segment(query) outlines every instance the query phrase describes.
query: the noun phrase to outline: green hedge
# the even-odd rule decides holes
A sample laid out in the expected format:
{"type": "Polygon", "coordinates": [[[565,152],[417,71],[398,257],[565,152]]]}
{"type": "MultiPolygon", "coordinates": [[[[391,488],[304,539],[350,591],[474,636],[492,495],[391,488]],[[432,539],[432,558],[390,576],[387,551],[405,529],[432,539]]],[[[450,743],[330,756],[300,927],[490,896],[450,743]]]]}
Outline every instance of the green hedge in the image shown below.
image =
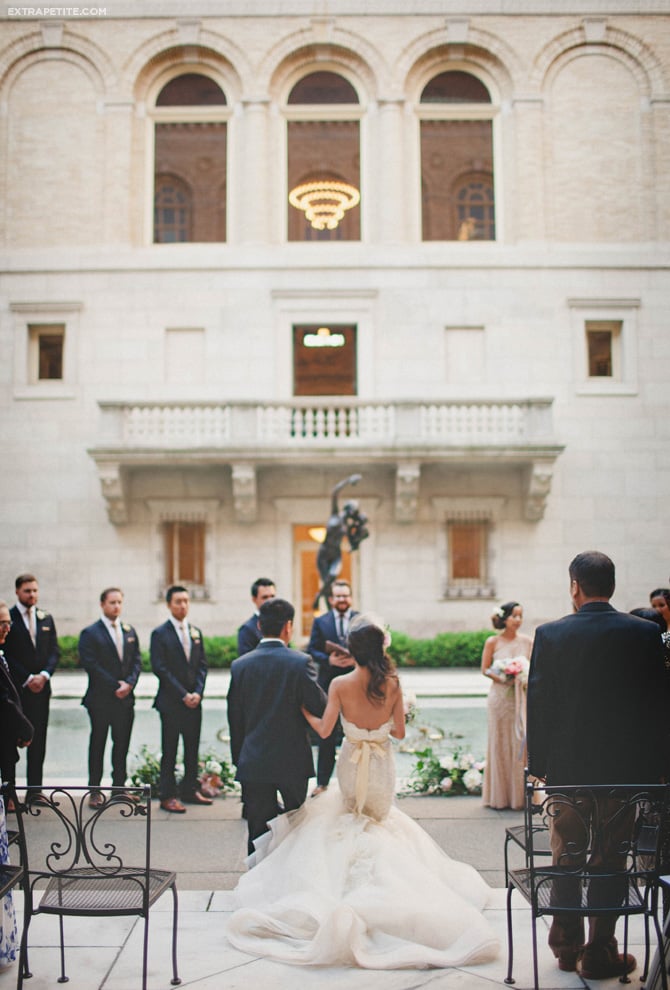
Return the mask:
{"type": "MultiPolygon", "coordinates": [[[[414,639],[401,632],[392,632],[392,641],[389,652],[399,667],[479,667],[483,646],[487,637],[491,635],[490,631],[454,632],[441,633],[430,639],[414,639]]],[[[213,668],[228,668],[237,655],[237,637],[233,636],[205,637],[205,645],[209,666],[213,668]]],[[[60,636],[59,641],[61,651],[60,668],[65,669],[76,669],[78,665],[78,636],[60,636]]],[[[142,651],[142,668],[147,671],[151,670],[148,651],[142,651]]]]}
{"type": "Polygon", "coordinates": [[[462,667],[479,668],[484,642],[491,635],[490,631],[482,630],[469,632],[447,632],[441,633],[430,639],[416,639],[399,632],[392,632],[392,640],[389,652],[399,667],[462,667]]]}

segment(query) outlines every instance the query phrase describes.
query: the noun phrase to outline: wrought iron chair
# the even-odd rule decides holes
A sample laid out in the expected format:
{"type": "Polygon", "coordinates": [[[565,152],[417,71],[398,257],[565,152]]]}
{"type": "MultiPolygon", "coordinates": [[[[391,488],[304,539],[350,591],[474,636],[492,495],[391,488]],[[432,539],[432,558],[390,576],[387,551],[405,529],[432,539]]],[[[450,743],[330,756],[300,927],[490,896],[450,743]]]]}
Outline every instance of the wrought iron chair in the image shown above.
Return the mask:
{"type": "MultiPolygon", "coordinates": [[[[509,875],[509,845],[511,841],[523,850],[525,859],[525,865],[528,866],[528,851],[526,843],[526,838],[531,829],[534,836],[534,850],[536,856],[546,855],[550,856],[551,852],[548,826],[541,813],[541,806],[534,804],[530,810],[530,819],[528,805],[524,801],[524,819],[522,824],[506,827],[505,831],[504,852],[504,864],[505,884],[507,888],[509,875]]],[[[525,784],[528,785],[528,769],[524,768],[524,774],[525,784]]],[[[542,792],[538,789],[534,792],[537,799],[541,797],[542,792]]]]}
{"type": "MultiPolygon", "coordinates": [[[[524,840],[527,859],[525,868],[509,870],[507,893],[508,968],[505,983],[513,985],[513,955],[512,892],[517,889],[531,907],[534,988],[538,989],[537,919],[544,915],[573,914],[581,917],[611,915],[624,916],[623,953],[628,949],[628,918],[633,915],[644,915],[645,937],[645,956],[642,980],[646,978],[650,956],[649,921],[653,922],[659,948],[663,937],[658,915],[658,897],[660,869],[660,825],[670,800],[670,785],[594,785],[552,786],[541,789],[528,782],[526,789],[526,834],[524,840]],[[547,864],[545,848],[535,849],[536,835],[561,827],[570,836],[559,862],[547,864]]],[[[663,990],[667,990],[667,976],[662,976],[663,990]]],[[[620,982],[630,982],[624,974],[620,982]]]]}
{"type": "Polygon", "coordinates": [[[150,857],[151,825],[151,797],[149,788],[72,787],[28,788],[17,790],[26,824],[27,847],[26,876],[26,904],[21,952],[22,965],[18,987],[22,988],[22,980],[29,977],[28,938],[31,918],[38,914],[56,915],[59,919],[61,973],[58,982],[66,982],[64,916],[138,916],[144,918],[142,988],[146,990],[149,923],[150,908],[164,892],[171,889],[173,908],[172,944],[172,986],[182,983],[177,972],[176,948],[178,905],[175,873],[152,868],[150,857]]]}

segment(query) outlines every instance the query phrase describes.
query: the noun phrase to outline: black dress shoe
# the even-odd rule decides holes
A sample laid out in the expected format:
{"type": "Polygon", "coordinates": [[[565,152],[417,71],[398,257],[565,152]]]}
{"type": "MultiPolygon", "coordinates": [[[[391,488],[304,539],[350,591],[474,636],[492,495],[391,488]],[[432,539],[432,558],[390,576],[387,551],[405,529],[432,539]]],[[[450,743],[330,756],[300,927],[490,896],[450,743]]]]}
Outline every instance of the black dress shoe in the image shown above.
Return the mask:
{"type": "Polygon", "coordinates": [[[182,800],[185,804],[208,805],[213,805],[213,799],[207,797],[203,794],[197,791],[190,796],[182,798],[182,800]]]}

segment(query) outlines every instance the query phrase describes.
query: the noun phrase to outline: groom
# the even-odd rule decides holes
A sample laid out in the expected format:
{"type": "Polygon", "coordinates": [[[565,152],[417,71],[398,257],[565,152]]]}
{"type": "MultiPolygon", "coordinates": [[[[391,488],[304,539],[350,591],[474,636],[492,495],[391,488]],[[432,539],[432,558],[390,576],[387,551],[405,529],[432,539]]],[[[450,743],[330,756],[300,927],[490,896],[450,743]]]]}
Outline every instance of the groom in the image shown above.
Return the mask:
{"type": "Polygon", "coordinates": [[[293,629],[294,607],[280,597],[263,602],[259,612],[260,643],[255,649],[233,661],[227,703],[232,759],[237,768],[236,779],[241,782],[248,827],[248,853],[253,854],[255,839],[268,830],[268,822],[280,813],[277,791],[281,794],[284,810],[289,811],[300,807],[305,801],[309,778],[315,775],[306,722],[301,711],[301,705],[316,716],[323,715],[327,697],[317,682],[317,671],[313,661],[308,655],[288,648],[293,629]]]}

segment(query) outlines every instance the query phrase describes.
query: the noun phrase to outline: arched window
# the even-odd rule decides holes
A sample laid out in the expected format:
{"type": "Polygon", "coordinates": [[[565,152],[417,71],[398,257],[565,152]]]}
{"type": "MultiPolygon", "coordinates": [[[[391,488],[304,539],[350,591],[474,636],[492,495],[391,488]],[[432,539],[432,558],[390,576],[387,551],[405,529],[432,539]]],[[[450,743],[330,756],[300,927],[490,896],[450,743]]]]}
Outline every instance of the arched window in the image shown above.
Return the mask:
{"type": "Polygon", "coordinates": [[[492,121],[494,111],[488,89],[478,78],[464,71],[453,70],[440,73],[428,82],[421,95],[420,108],[422,215],[422,240],[495,240],[495,220],[492,121]]]}
{"type": "Polygon", "coordinates": [[[321,70],[306,75],[294,85],[287,100],[288,195],[295,191],[288,202],[288,239],[292,241],[315,240],[360,240],[360,123],[361,109],[355,89],[344,77],[333,71],[321,70]],[[329,221],[339,203],[342,214],[329,221]]]}
{"type": "Polygon", "coordinates": [[[225,94],[213,79],[198,72],[188,72],[171,79],[158,94],[153,114],[155,121],[154,174],[154,242],[161,243],[180,241],[219,242],[226,240],[226,206],[225,199],[227,156],[227,109],[225,94]],[[222,189],[225,197],[221,202],[222,189]]]}

